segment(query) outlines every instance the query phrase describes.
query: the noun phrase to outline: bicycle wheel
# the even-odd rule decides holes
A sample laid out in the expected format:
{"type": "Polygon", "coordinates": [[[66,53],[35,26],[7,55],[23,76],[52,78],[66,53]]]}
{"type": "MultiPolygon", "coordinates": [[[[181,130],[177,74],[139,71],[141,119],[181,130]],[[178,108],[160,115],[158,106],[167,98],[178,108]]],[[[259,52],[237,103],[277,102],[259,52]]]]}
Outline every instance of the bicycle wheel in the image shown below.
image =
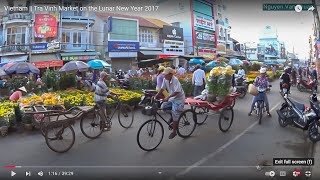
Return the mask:
{"type": "Polygon", "coordinates": [[[185,138],[190,137],[191,135],[194,131],[196,127],[197,117],[196,113],[193,110],[189,109],[185,111],[180,115],[180,116],[178,120],[178,126],[177,133],[180,137],[185,138]]]}
{"type": "Polygon", "coordinates": [[[99,114],[95,111],[90,111],[82,116],[80,123],[80,127],[82,134],[88,138],[93,139],[94,139],[98,137],[103,133],[104,127],[104,120],[103,122],[99,114]]]}
{"type": "Polygon", "coordinates": [[[194,110],[197,116],[197,121],[195,122],[199,125],[205,124],[203,123],[207,120],[208,116],[209,109],[206,107],[195,107],[194,110]]]}
{"type": "Polygon", "coordinates": [[[219,121],[219,129],[223,132],[227,132],[230,128],[233,122],[234,116],[234,112],[232,107],[227,107],[223,108],[220,114],[219,121]]]}
{"type": "Polygon", "coordinates": [[[137,135],[137,142],[140,148],[145,151],[151,151],[157,148],[160,144],[163,138],[164,134],[164,130],[163,126],[159,121],[155,119],[151,119],[143,123],[139,129],[137,135]]]}
{"type": "Polygon", "coordinates": [[[51,122],[50,117],[45,117],[43,114],[42,118],[40,114],[37,118],[39,118],[35,121],[41,122],[39,124],[39,128],[42,135],[45,136],[45,132],[46,128],[50,123],[51,122]]]}
{"type": "Polygon", "coordinates": [[[130,106],[126,104],[122,104],[121,106],[120,104],[120,108],[118,112],[118,118],[120,125],[124,128],[130,128],[132,126],[134,118],[134,112],[133,108],[130,107],[130,106]]]}
{"type": "Polygon", "coordinates": [[[71,149],[75,141],[75,134],[74,130],[71,125],[62,123],[52,123],[48,125],[46,129],[45,138],[47,146],[53,151],[58,153],[62,153],[66,152],[71,149]],[[54,138],[47,138],[49,137],[56,137],[54,138]]]}

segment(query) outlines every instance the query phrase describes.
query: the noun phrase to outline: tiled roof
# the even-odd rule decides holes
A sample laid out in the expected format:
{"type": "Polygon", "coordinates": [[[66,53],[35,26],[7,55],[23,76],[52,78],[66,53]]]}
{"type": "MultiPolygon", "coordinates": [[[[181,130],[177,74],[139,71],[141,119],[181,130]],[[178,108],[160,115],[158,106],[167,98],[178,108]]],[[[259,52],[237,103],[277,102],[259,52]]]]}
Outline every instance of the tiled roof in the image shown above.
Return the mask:
{"type": "Polygon", "coordinates": [[[152,18],[143,18],[149,21],[150,22],[151,22],[159,27],[163,28],[164,25],[171,26],[171,24],[169,24],[161,20],[152,18]]]}
{"type": "Polygon", "coordinates": [[[102,20],[106,21],[109,16],[125,18],[136,19],[139,21],[139,26],[145,27],[158,28],[162,28],[164,24],[165,25],[170,25],[160,20],[154,19],[145,18],[138,16],[134,16],[121,14],[113,13],[104,13],[98,12],[100,13],[96,13],[96,16],[101,18],[102,20]]]}

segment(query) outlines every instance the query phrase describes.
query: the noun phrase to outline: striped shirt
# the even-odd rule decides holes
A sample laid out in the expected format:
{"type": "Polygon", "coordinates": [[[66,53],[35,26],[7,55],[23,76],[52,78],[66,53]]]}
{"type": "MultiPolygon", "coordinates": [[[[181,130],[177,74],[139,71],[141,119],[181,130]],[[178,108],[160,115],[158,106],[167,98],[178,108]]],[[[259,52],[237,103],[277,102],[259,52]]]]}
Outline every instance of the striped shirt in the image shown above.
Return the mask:
{"type": "Polygon", "coordinates": [[[95,88],[94,102],[98,102],[101,101],[106,100],[106,98],[110,93],[109,89],[104,81],[100,80],[99,80],[96,85],[95,88]]]}

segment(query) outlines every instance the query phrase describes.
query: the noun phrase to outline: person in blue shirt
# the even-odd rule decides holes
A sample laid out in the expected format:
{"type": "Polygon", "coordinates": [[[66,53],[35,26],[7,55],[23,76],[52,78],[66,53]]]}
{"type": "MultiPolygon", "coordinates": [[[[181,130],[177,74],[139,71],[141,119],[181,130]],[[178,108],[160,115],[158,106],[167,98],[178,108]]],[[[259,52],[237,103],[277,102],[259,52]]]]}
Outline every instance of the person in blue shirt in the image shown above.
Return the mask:
{"type": "Polygon", "coordinates": [[[206,69],[205,63],[203,63],[201,68],[206,74],[207,71],[207,67],[206,69]]]}

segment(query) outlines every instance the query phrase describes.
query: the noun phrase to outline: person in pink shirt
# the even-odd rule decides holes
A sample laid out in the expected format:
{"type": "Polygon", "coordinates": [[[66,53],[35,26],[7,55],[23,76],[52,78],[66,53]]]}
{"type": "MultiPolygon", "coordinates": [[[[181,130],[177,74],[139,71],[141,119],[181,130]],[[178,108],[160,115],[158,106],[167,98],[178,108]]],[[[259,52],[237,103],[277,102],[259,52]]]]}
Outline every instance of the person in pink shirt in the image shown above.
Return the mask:
{"type": "Polygon", "coordinates": [[[15,102],[17,102],[23,95],[23,93],[27,93],[27,91],[25,87],[24,86],[19,88],[18,89],[18,90],[13,93],[10,97],[9,100],[15,102]]]}

